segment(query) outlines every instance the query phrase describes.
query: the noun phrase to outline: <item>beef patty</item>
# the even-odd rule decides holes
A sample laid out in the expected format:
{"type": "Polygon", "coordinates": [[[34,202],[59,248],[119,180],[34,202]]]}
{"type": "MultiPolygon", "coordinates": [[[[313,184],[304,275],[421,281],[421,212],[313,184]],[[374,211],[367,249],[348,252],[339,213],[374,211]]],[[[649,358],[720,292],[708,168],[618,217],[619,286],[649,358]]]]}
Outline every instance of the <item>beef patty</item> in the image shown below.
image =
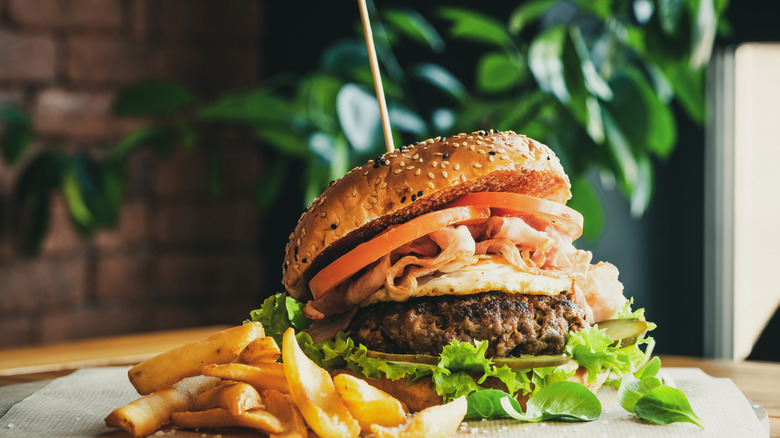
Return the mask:
{"type": "Polygon", "coordinates": [[[521,354],[557,354],[564,350],[568,331],[579,331],[588,325],[584,310],[571,301],[569,292],[563,292],[556,296],[510,294],[502,292],[486,292],[473,295],[459,296],[422,297],[403,302],[379,303],[360,309],[350,324],[351,337],[370,349],[390,353],[422,354],[437,355],[454,339],[463,342],[487,340],[489,344],[486,355],[497,357],[515,356],[521,354]]]}

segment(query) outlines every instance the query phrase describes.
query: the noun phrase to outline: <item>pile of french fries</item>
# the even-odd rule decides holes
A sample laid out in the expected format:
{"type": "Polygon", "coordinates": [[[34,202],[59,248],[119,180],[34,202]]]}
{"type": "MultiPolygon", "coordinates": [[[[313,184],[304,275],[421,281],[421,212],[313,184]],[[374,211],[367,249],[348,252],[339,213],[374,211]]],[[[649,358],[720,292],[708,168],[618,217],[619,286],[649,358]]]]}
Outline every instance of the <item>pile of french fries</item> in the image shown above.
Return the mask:
{"type": "Polygon", "coordinates": [[[104,421],[109,426],[123,429],[135,437],[146,436],[169,424],[177,428],[202,430],[210,428],[240,427],[253,429],[274,438],[308,437],[310,431],[321,437],[352,437],[372,433],[378,438],[447,437],[454,434],[465,417],[467,406],[463,397],[444,405],[429,408],[410,416],[404,404],[364,381],[347,374],[331,375],[308,358],[298,345],[293,328],[284,333],[282,350],[272,338],[265,336],[262,324],[250,321],[244,325],[223,330],[203,340],[186,344],[145,361],[130,369],[128,373],[131,382],[142,397],[111,412],[104,421]]]}

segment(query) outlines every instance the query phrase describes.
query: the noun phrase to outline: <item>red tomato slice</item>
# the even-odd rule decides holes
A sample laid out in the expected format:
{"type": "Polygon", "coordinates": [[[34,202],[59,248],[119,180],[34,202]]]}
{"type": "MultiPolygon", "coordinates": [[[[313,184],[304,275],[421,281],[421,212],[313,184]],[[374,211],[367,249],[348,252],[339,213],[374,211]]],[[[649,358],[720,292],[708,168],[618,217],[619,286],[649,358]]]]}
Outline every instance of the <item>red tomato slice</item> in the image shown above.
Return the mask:
{"type": "Polygon", "coordinates": [[[491,208],[492,214],[498,216],[503,216],[521,213],[542,218],[570,236],[574,240],[581,236],[584,218],[579,212],[559,203],[522,194],[507,192],[477,192],[465,195],[451,203],[450,206],[464,206],[487,207],[491,208]]]}
{"type": "Polygon", "coordinates": [[[328,293],[331,289],[370,264],[392,251],[418,238],[449,225],[477,223],[487,219],[490,215],[490,209],[471,206],[459,206],[431,212],[417,217],[409,221],[384,232],[370,240],[359,245],[354,249],[339,258],[319,272],[310,280],[309,285],[312,295],[316,299],[328,293]]]}

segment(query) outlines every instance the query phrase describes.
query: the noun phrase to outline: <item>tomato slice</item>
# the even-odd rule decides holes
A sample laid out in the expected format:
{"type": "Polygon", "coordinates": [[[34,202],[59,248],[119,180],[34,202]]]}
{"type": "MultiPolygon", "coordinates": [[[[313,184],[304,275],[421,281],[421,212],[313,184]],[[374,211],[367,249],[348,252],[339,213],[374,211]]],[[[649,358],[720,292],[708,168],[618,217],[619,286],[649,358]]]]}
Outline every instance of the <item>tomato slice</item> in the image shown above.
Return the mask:
{"type": "Polygon", "coordinates": [[[526,214],[541,218],[548,221],[554,226],[568,235],[574,240],[581,236],[584,218],[582,214],[560,203],[517,193],[505,192],[477,192],[465,195],[451,203],[450,206],[463,206],[486,207],[491,208],[492,214],[497,216],[517,214],[526,214]]]}
{"type": "Polygon", "coordinates": [[[491,215],[488,208],[469,206],[458,206],[431,212],[414,218],[407,222],[381,233],[372,239],[359,245],[327,266],[319,272],[310,280],[309,285],[312,295],[316,299],[326,294],[334,287],[365,267],[392,251],[418,238],[449,225],[477,223],[486,219],[491,215]]]}

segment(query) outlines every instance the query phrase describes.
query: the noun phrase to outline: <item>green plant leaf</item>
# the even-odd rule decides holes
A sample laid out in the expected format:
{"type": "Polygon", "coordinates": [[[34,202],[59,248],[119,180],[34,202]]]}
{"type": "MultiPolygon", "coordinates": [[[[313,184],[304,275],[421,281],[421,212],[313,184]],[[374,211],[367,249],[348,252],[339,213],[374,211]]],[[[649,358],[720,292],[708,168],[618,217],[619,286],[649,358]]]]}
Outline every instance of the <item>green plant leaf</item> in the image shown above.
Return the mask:
{"type": "Polygon", "coordinates": [[[567,205],[583,214],[586,219],[584,225],[583,232],[583,236],[590,241],[595,241],[600,237],[604,230],[606,225],[606,214],[602,203],[598,195],[591,184],[586,177],[582,176],[577,178],[572,181],[572,198],[567,205]]]}
{"type": "Polygon", "coordinates": [[[514,10],[510,15],[508,24],[509,32],[515,36],[525,29],[526,26],[538,19],[553,6],[558,4],[558,0],[533,0],[524,3],[514,10]]]}
{"type": "Polygon", "coordinates": [[[659,357],[655,356],[650,360],[641,368],[634,372],[634,376],[638,379],[641,380],[647,377],[655,377],[660,370],[661,366],[661,361],[659,357]]]}
{"type": "Polygon", "coordinates": [[[261,89],[243,93],[239,93],[224,97],[212,103],[202,106],[197,113],[199,120],[214,122],[257,123],[288,123],[295,118],[295,111],[289,101],[280,97],[273,95],[267,90],[261,89]]]}
{"type": "Polygon", "coordinates": [[[691,54],[690,64],[692,68],[698,69],[706,66],[709,61],[718,26],[718,21],[713,0],[699,0],[692,31],[691,54]]]}
{"type": "Polygon", "coordinates": [[[653,167],[650,158],[645,154],[640,154],[637,158],[637,169],[638,171],[636,184],[630,198],[630,208],[631,214],[635,217],[640,217],[647,209],[652,198],[652,194],[654,183],[653,167]]]}
{"type": "Polygon", "coordinates": [[[561,102],[566,103],[570,98],[564,74],[563,55],[563,48],[567,33],[565,27],[557,26],[548,29],[536,36],[530,45],[528,59],[530,69],[541,89],[556,96],[561,102]]]}
{"type": "Polygon", "coordinates": [[[121,139],[117,145],[111,152],[111,158],[115,160],[125,160],[127,156],[138,148],[147,146],[152,148],[161,155],[166,155],[170,152],[172,140],[170,133],[164,128],[157,126],[147,126],[131,132],[121,139]]]}
{"type": "Polygon", "coordinates": [[[699,417],[695,415],[686,396],[681,390],[667,386],[659,386],[650,390],[635,403],[634,411],[640,418],[660,424],[669,424],[677,422],[688,422],[696,425],[704,430],[704,424],[699,417]]]}
{"type": "Polygon", "coordinates": [[[685,6],[685,0],[658,0],[657,5],[658,15],[662,30],[669,35],[675,33],[682,18],[685,6]]]}
{"type": "Polygon", "coordinates": [[[662,385],[662,382],[656,376],[649,376],[640,380],[635,377],[630,372],[622,376],[620,385],[618,391],[617,398],[622,408],[629,412],[634,412],[637,401],[652,389],[662,385]]]}
{"type": "Polygon", "coordinates": [[[33,140],[34,134],[33,124],[30,118],[21,108],[8,104],[2,104],[0,107],[0,148],[4,161],[10,165],[15,164],[29,148],[33,140]]]}
{"type": "Polygon", "coordinates": [[[68,160],[64,153],[60,151],[46,150],[35,156],[25,168],[21,170],[14,188],[14,200],[18,210],[22,212],[19,228],[24,252],[30,254],[37,254],[48,227],[50,210],[50,199],[52,191],[60,186],[64,172],[68,164],[68,160]]]}
{"type": "Polygon", "coordinates": [[[388,114],[390,121],[392,127],[404,132],[414,134],[417,136],[423,136],[428,130],[426,123],[419,115],[410,109],[399,104],[391,104],[388,109],[388,114]]]}
{"type": "Polygon", "coordinates": [[[664,72],[672,85],[676,97],[691,118],[698,123],[703,123],[706,117],[706,110],[705,103],[706,101],[703,76],[703,70],[692,70],[684,65],[673,65],[667,67],[664,72]]]}
{"type": "Polygon", "coordinates": [[[574,47],[580,62],[580,66],[583,76],[585,86],[590,93],[602,100],[607,101],[612,100],[613,94],[608,83],[599,75],[592,60],[587,46],[578,27],[572,26],[569,30],[569,35],[574,47]]]}
{"type": "Polygon", "coordinates": [[[255,135],[262,140],[268,145],[284,155],[298,157],[307,160],[310,158],[310,151],[307,144],[307,139],[302,137],[300,134],[291,130],[276,126],[261,126],[255,130],[255,135]]]}
{"type": "Polygon", "coordinates": [[[436,53],[441,53],[445,47],[445,42],[430,22],[418,12],[408,9],[393,9],[384,11],[384,19],[395,27],[400,32],[414,40],[427,45],[436,53]]]}
{"type": "Polygon", "coordinates": [[[361,87],[353,83],[348,83],[343,86],[337,97],[337,104],[338,118],[343,131],[352,147],[360,152],[365,152],[371,149],[375,143],[381,128],[381,121],[376,98],[361,87]]]}
{"type": "Polygon", "coordinates": [[[269,166],[265,169],[256,186],[254,191],[256,204],[261,211],[267,211],[278,198],[284,185],[284,179],[287,173],[289,166],[288,160],[283,158],[274,160],[274,166],[269,166]]]}
{"type": "Polygon", "coordinates": [[[606,142],[615,161],[618,172],[620,187],[626,195],[630,196],[633,192],[639,178],[639,166],[632,150],[630,142],[626,137],[612,117],[609,112],[604,112],[604,123],[606,138],[606,142]]]}
{"type": "Polygon", "coordinates": [[[512,43],[511,37],[501,23],[495,19],[491,17],[474,10],[459,8],[448,7],[440,9],[440,15],[446,19],[452,21],[452,26],[450,32],[453,37],[467,39],[472,41],[484,43],[501,47],[509,47],[512,43]]]}
{"type": "Polygon", "coordinates": [[[364,70],[369,63],[367,50],[365,44],[357,40],[343,40],[330,45],[323,52],[320,63],[322,71],[327,74],[338,75],[348,75],[353,74],[356,69],[364,70]]]}
{"type": "Polygon", "coordinates": [[[507,398],[516,412],[523,412],[520,404],[509,394],[503,391],[495,389],[482,389],[472,393],[467,396],[468,409],[465,419],[490,419],[503,418],[507,417],[507,413],[501,405],[501,400],[507,398]]]}
{"type": "Polygon", "coordinates": [[[196,103],[196,97],[186,88],[175,82],[163,80],[147,80],[127,86],[119,92],[112,108],[113,113],[118,116],[129,117],[150,116],[176,112],[196,103]]]}
{"type": "Polygon", "coordinates": [[[462,101],[467,97],[468,92],[465,86],[448,70],[436,64],[428,63],[422,63],[412,68],[410,74],[414,77],[422,79],[451,96],[457,101],[462,101]]]}
{"type": "Polygon", "coordinates": [[[476,80],[477,88],[484,92],[500,92],[506,90],[514,85],[516,85],[521,76],[522,72],[520,68],[520,63],[515,63],[506,53],[500,52],[493,52],[485,55],[480,59],[477,67],[476,80]]]}
{"type": "Polygon", "coordinates": [[[602,410],[601,403],[597,396],[585,386],[579,383],[567,381],[561,381],[553,383],[534,392],[528,400],[525,413],[519,412],[513,407],[509,399],[505,398],[501,400],[501,405],[510,417],[521,421],[534,422],[558,419],[573,421],[593,421],[599,418],[602,410]]]}

